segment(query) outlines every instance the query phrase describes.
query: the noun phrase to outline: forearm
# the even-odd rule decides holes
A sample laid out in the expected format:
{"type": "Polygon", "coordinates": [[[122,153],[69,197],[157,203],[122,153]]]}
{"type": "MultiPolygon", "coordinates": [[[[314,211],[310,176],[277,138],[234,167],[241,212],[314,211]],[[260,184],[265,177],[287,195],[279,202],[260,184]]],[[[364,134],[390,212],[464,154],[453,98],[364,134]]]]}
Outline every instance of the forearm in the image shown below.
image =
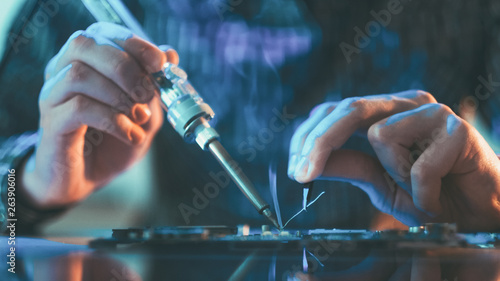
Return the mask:
{"type": "Polygon", "coordinates": [[[24,194],[22,189],[21,172],[26,159],[34,152],[38,137],[37,133],[31,133],[33,132],[11,137],[0,141],[0,230],[2,233],[6,231],[8,225],[14,226],[16,234],[20,234],[33,233],[41,222],[54,217],[64,212],[65,208],[50,210],[38,210],[31,205],[24,194]]]}

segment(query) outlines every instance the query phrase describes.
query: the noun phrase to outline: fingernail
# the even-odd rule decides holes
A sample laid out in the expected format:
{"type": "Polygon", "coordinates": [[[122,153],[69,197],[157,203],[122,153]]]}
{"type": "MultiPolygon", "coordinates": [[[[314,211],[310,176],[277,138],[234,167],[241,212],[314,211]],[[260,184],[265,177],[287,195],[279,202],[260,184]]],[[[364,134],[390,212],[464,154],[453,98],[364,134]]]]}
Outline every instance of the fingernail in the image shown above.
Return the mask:
{"type": "Polygon", "coordinates": [[[129,138],[132,143],[132,144],[136,145],[142,143],[145,137],[145,135],[140,128],[132,128],[129,133],[129,138]]]}
{"type": "Polygon", "coordinates": [[[290,178],[293,178],[295,169],[297,162],[298,158],[296,154],[293,154],[290,158],[289,160],[288,169],[287,173],[290,178]]]}
{"type": "Polygon", "coordinates": [[[297,167],[295,170],[294,177],[296,180],[301,181],[307,177],[308,173],[309,166],[309,162],[307,158],[303,156],[302,156],[298,162],[297,167]]]}
{"type": "Polygon", "coordinates": [[[141,125],[145,123],[150,119],[151,113],[151,112],[148,106],[146,105],[139,104],[135,105],[132,111],[132,113],[135,123],[141,125]]]}

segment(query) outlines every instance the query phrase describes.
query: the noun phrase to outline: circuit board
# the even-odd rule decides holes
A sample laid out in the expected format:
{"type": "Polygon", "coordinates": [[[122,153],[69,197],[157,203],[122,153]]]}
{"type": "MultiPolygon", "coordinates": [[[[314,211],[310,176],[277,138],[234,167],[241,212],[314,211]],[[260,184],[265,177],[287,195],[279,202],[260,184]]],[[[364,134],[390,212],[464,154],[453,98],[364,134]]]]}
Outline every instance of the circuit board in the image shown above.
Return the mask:
{"type": "Polygon", "coordinates": [[[198,247],[205,244],[227,244],[234,248],[240,247],[245,248],[265,245],[264,250],[285,248],[290,249],[303,249],[325,241],[338,243],[338,247],[356,248],[370,245],[370,247],[382,247],[386,249],[420,249],[440,247],[487,248],[500,248],[500,233],[471,233],[467,234],[457,233],[455,224],[427,224],[419,227],[411,227],[407,230],[392,230],[378,231],[331,229],[293,230],[281,231],[273,230],[265,224],[259,229],[251,229],[247,224],[234,227],[226,226],[195,226],[113,229],[112,237],[93,240],[89,245],[93,248],[112,248],[119,245],[138,244],[145,246],[154,246],[197,243],[198,247]]]}

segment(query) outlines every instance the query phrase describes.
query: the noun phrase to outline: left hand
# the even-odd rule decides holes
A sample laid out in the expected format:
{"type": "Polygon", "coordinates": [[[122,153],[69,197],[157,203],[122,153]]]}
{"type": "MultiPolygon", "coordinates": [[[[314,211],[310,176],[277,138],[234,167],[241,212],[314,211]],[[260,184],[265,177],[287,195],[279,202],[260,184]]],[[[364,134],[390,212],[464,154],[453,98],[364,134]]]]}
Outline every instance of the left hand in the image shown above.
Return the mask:
{"type": "Polygon", "coordinates": [[[484,139],[471,125],[456,115],[445,105],[436,103],[431,95],[422,91],[408,91],[391,95],[382,95],[347,99],[337,103],[320,105],[293,135],[290,148],[289,176],[300,182],[309,182],[319,178],[325,179],[347,181],[363,189],[369,196],[373,204],[382,211],[392,215],[407,225],[420,225],[427,222],[455,222],[461,231],[491,231],[500,229],[500,161],[484,139]],[[355,132],[365,134],[376,153],[377,158],[358,151],[340,149],[355,132]]]}
{"type": "Polygon", "coordinates": [[[157,91],[149,74],[161,70],[164,62],[177,63],[178,57],[175,51],[166,52],[133,34],[130,30],[115,24],[100,22],[92,25],[84,31],[78,31],[73,34],[55,57],[47,65],[45,75],[46,80],[39,96],[40,118],[39,141],[33,154],[23,165],[21,172],[20,189],[33,207],[40,209],[48,209],[66,206],[79,202],[103,186],[142,158],[150,147],[154,137],[163,123],[163,113],[157,91]]]}

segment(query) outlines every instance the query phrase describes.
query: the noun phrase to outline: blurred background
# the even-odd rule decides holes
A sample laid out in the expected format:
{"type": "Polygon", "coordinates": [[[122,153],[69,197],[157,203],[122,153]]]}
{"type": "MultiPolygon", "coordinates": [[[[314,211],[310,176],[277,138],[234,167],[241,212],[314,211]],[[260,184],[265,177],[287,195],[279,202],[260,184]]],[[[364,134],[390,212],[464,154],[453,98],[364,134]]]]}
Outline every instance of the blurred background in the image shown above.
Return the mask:
{"type": "MultiPolygon", "coordinates": [[[[293,132],[315,106],[326,101],[338,101],[348,97],[421,89],[429,92],[475,126],[495,150],[499,152],[500,119],[500,2],[491,0],[468,1],[464,0],[422,1],[400,0],[265,0],[187,0],[126,0],[125,2],[156,44],[168,44],[177,50],[180,56],[180,66],[186,70],[192,83],[215,112],[214,125],[222,137],[222,142],[252,180],[268,202],[272,201],[269,190],[268,168],[271,163],[277,163],[278,192],[283,220],[287,219],[300,209],[302,189],[286,177],[289,140],[293,132]],[[271,123],[278,119],[282,122],[275,126],[271,123]]],[[[193,189],[202,190],[207,183],[215,181],[209,176],[222,170],[211,156],[200,151],[197,146],[184,144],[169,124],[165,124],[148,156],[140,163],[56,221],[47,225],[43,231],[48,235],[95,235],[112,228],[149,225],[187,225],[179,209],[181,203],[193,206],[193,189]]],[[[5,48],[0,70],[0,133],[5,136],[36,130],[38,125],[37,97],[43,82],[43,68],[74,31],[85,28],[94,21],[80,1],[54,0],[4,0],[8,8],[1,11],[0,17],[7,19],[0,29],[5,48]],[[18,41],[13,33],[27,40],[18,41]],[[50,5],[57,6],[57,11],[49,9],[50,5]],[[45,13],[47,21],[40,20],[45,13]]],[[[309,210],[291,223],[291,227],[312,228],[369,228],[376,212],[364,193],[346,183],[319,182],[316,195],[324,189],[328,193],[309,210]]],[[[220,194],[196,215],[191,216],[189,225],[262,223],[258,215],[234,185],[220,188],[220,194]]],[[[347,146],[371,152],[363,139],[353,138],[347,146]]]]}

